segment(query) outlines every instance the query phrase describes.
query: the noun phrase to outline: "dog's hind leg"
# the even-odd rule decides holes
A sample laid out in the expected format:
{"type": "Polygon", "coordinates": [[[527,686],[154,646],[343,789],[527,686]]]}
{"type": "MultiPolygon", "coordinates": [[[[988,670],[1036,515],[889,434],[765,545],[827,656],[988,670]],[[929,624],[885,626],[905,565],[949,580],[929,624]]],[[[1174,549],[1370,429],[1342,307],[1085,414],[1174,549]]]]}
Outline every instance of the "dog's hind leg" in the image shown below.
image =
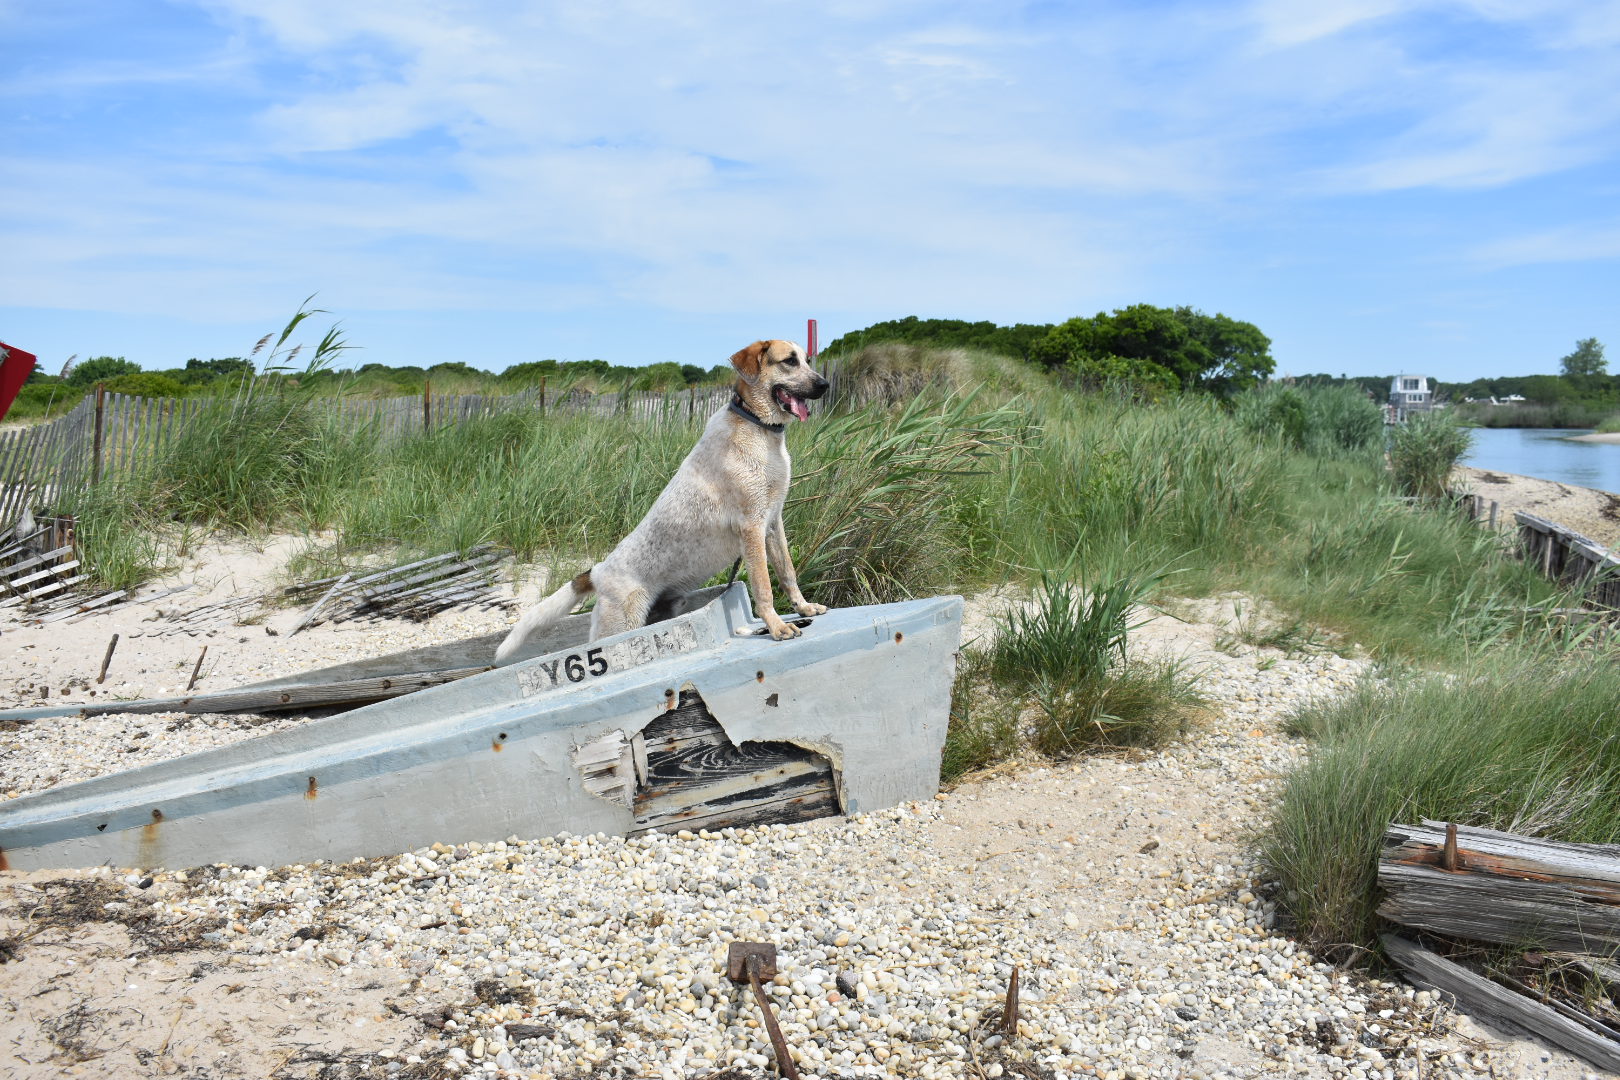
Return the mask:
{"type": "Polygon", "coordinates": [[[644,587],[638,584],[623,589],[617,581],[596,582],[597,601],[593,612],[591,639],[595,640],[646,625],[648,614],[656,598],[644,587]]]}

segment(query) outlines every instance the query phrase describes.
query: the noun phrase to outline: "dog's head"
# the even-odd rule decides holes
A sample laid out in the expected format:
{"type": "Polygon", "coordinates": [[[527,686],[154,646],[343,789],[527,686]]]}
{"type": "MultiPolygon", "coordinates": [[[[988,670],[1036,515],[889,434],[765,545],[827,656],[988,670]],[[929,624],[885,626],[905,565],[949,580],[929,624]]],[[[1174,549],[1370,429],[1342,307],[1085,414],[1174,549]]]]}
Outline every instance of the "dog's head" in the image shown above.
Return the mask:
{"type": "Polygon", "coordinates": [[[734,354],[730,359],[739,376],[737,393],[763,419],[769,422],[783,422],[790,416],[802,421],[808,418],[808,401],[821,398],[828,389],[829,381],[812,369],[801,347],[793,342],[773,339],[757,341],[734,354]]]}

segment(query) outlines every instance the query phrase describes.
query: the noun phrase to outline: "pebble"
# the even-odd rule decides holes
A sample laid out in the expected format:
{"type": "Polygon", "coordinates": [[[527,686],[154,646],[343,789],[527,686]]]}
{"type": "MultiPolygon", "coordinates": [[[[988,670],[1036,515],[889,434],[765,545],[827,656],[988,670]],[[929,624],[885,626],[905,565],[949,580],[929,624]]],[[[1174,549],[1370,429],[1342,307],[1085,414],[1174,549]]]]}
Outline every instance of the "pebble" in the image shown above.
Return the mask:
{"type": "MultiPolygon", "coordinates": [[[[1150,757],[1043,764],[936,799],[842,819],[674,835],[518,837],[483,844],[446,836],[440,844],[385,859],[281,868],[219,866],[204,874],[156,873],[164,888],[148,894],[124,879],[161,922],[219,918],[234,929],[216,947],[244,965],[290,968],[317,957],[344,976],[397,967],[419,977],[421,1007],[460,1003],[443,1027],[391,1051],[398,1062],[442,1061],[447,1072],[487,1075],[684,1077],[771,1066],[773,1053],[750,992],[723,977],[726,949],[736,939],[776,944],[779,973],[767,988],[805,1077],[1055,1076],[1155,1080],[1304,1075],[1347,1079],[1413,1077],[1420,1044],[1424,1079],[1474,1077],[1491,1068],[1489,1052],[1448,1034],[1439,1002],[1406,986],[1354,976],[1320,961],[1278,929],[1276,904],[1240,831],[1259,828],[1286,772],[1303,760],[1304,745],[1277,734],[1279,719],[1308,700],[1349,690],[1365,665],[1339,656],[1234,656],[1200,655],[1200,690],[1212,704],[1209,722],[1184,741],[1150,757]],[[1095,852],[1082,838],[1029,841],[1020,861],[983,869],[944,858],[937,837],[1004,785],[1078,800],[1086,783],[1128,794],[1132,812],[1157,811],[1158,785],[1194,785],[1210,793],[1211,853],[1194,859],[1156,824],[1160,847],[1141,854],[1139,838],[1109,867],[1085,865],[1095,852]],[[1052,882],[1072,879],[1108,889],[1123,915],[1118,923],[1095,926],[1085,895],[1054,895],[1052,882]],[[1014,964],[1021,974],[1017,1034],[1002,1035],[999,1015],[1014,964]],[[318,945],[295,934],[318,918],[330,929],[318,945]]],[[[3,782],[16,792],[93,774],[107,765],[73,757],[70,743],[95,745],[94,733],[65,739],[14,731],[3,782]]],[[[143,762],[246,737],[233,718],[199,718],[153,743],[143,762]]],[[[115,716],[82,723],[125,740],[162,718],[115,716]]],[[[450,625],[444,641],[483,630],[450,625]]],[[[360,654],[387,651],[372,639],[360,654]]]]}

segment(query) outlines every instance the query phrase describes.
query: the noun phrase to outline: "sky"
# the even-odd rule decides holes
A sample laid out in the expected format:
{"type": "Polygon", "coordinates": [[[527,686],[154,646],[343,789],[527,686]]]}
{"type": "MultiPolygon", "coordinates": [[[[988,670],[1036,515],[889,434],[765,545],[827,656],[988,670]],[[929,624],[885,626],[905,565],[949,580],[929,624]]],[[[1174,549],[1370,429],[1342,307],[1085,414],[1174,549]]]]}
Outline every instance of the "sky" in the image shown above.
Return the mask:
{"type": "Polygon", "coordinates": [[[804,338],[806,318],[817,318],[821,340],[903,315],[1050,323],[1137,303],[1190,306],[1252,322],[1272,339],[1278,374],[1418,372],[1448,380],[1553,372],[1578,339],[1597,336],[1620,372],[1620,3],[1615,0],[1316,0],[1053,2],[564,0],[0,0],[0,340],[35,353],[52,374],[71,356],[120,355],[151,369],[246,352],[315,294],[311,336],[340,321],[355,364],[465,362],[488,371],[542,358],[715,364],[757,337],[804,338]]]}

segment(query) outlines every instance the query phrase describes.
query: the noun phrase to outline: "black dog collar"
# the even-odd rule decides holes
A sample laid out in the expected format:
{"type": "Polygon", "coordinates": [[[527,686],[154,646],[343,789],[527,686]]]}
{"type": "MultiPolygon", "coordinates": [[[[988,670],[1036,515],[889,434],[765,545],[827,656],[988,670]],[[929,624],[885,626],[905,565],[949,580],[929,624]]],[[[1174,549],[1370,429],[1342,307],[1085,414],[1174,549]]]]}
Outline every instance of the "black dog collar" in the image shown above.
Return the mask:
{"type": "Polygon", "coordinates": [[[776,433],[782,433],[785,429],[786,424],[773,424],[765,422],[746,405],[739,396],[734,394],[729,405],[730,411],[746,419],[752,423],[766,430],[776,433]]]}

